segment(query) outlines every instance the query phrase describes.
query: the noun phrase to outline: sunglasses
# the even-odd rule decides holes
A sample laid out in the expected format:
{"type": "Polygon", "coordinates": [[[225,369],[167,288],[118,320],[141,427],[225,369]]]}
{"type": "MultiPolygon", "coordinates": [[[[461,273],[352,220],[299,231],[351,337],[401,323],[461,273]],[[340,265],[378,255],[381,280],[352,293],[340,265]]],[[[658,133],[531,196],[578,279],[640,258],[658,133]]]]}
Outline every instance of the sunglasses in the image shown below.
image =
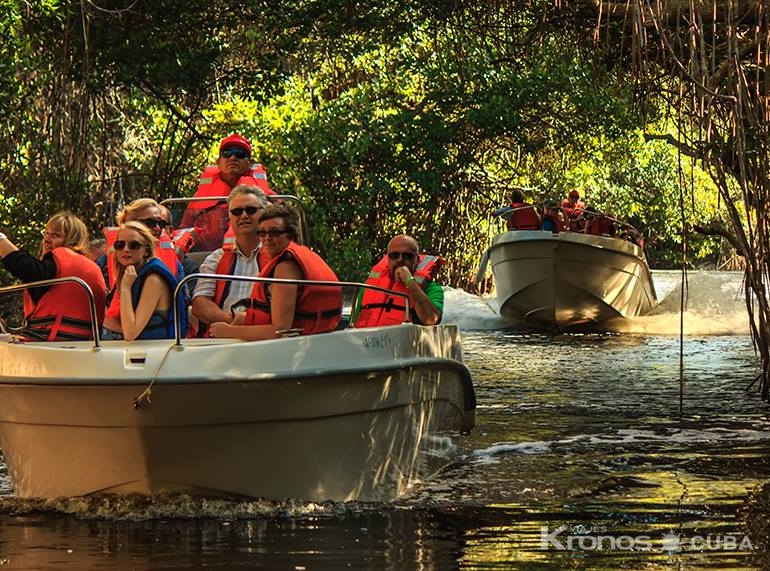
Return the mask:
{"type": "Polygon", "coordinates": [[[164,219],[152,218],[148,218],[137,221],[141,223],[150,229],[154,229],[159,226],[162,229],[169,225],[164,219]]]}
{"type": "Polygon", "coordinates": [[[116,251],[120,251],[128,247],[129,250],[135,251],[145,247],[143,243],[136,240],[125,241],[123,240],[116,240],[113,245],[116,251]]]}
{"type": "Polygon", "coordinates": [[[247,207],[238,207],[234,208],[229,211],[232,216],[239,217],[245,212],[248,216],[252,216],[257,213],[261,208],[253,206],[249,206],[247,207]]]}
{"type": "Polygon", "coordinates": [[[412,252],[389,252],[387,255],[390,260],[398,260],[400,257],[406,261],[412,261],[416,254],[412,252]]]}
{"type": "Polygon", "coordinates": [[[230,149],[225,149],[220,152],[220,158],[227,158],[234,157],[238,159],[246,159],[250,158],[250,154],[244,150],[237,148],[230,149]]]}
{"type": "Polygon", "coordinates": [[[269,229],[271,230],[258,230],[256,233],[258,237],[263,238],[268,235],[272,238],[275,238],[283,234],[287,233],[287,230],[269,229]]]}

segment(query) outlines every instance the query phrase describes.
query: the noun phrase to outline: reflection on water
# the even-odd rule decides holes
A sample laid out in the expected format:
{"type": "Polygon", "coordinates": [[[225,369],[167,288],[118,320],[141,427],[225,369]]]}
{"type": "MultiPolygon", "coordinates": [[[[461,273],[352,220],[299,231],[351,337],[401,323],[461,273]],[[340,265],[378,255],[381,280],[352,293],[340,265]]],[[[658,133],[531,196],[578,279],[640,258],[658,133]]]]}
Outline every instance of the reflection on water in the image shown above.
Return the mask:
{"type": "MultiPolygon", "coordinates": [[[[213,501],[179,496],[163,498],[95,498],[39,502],[8,499],[0,502],[0,561],[6,568],[176,568],[210,566],[283,569],[620,569],[750,569],[768,566],[770,506],[770,414],[755,392],[744,392],[759,368],[748,336],[693,334],[684,338],[684,414],[679,414],[679,336],[660,334],[550,335],[519,333],[504,329],[475,330],[478,299],[453,291],[452,298],[463,333],[465,357],[475,379],[478,403],[477,425],[471,435],[458,441],[459,461],[433,479],[413,488],[407,496],[389,504],[213,501]]],[[[733,311],[723,305],[714,309],[719,315],[733,311]]]]}

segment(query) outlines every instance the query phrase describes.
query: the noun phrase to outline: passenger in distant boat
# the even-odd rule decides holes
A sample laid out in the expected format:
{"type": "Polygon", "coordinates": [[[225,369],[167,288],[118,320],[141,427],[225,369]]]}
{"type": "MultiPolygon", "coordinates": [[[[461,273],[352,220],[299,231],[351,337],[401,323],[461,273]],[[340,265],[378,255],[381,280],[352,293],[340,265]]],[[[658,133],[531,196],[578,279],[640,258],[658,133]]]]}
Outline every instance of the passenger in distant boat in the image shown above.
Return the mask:
{"type": "MultiPolygon", "coordinates": [[[[113,259],[116,284],[119,292],[120,308],[118,316],[106,315],[104,322],[104,339],[123,339],[130,341],[137,339],[165,339],[174,337],[174,322],[175,312],[173,296],[178,280],[164,263],[155,256],[157,239],[145,225],[135,221],[129,221],[120,225],[113,245],[115,254],[113,259]]],[[[182,321],[182,335],[186,335],[186,308],[181,301],[179,314],[182,321]]]]}
{"type": "Polygon", "coordinates": [[[555,201],[551,200],[546,203],[542,221],[542,231],[549,231],[553,233],[559,233],[565,230],[565,222],[564,217],[558,205],[555,201]]]}
{"type": "Polygon", "coordinates": [[[200,177],[194,198],[211,197],[217,199],[189,202],[179,227],[195,227],[199,229],[197,248],[201,251],[211,251],[221,247],[229,221],[226,200],[219,197],[227,197],[235,186],[240,185],[256,186],[266,195],[276,194],[269,187],[266,171],[262,165],[252,162],[252,146],[249,140],[238,134],[233,134],[221,141],[219,157],[215,165],[207,166],[200,177]]]}
{"type": "Polygon", "coordinates": [[[594,235],[614,237],[617,235],[617,230],[613,218],[607,216],[603,213],[593,208],[586,208],[586,228],[585,233],[594,235]]]}
{"type": "MultiPolygon", "coordinates": [[[[39,260],[16,246],[0,231],[0,256],[5,267],[16,278],[24,282],[30,282],[65,277],[77,277],[86,282],[93,292],[99,327],[104,317],[106,289],[99,267],[87,257],[88,247],[88,233],[85,224],[71,212],[64,211],[56,214],[48,220],[42,240],[39,260]]],[[[32,341],[59,341],[92,339],[91,311],[87,294],[79,284],[69,282],[30,289],[24,292],[24,315],[27,326],[21,333],[32,341]]]]}
{"type": "MultiPolygon", "coordinates": [[[[252,285],[250,305],[245,314],[239,314],[230,322],[213,323],[210,328],[210,336],[242,339],[249,341],[272,339],[288,334],[306,335],[333,331],[341,320],[342,296],[341,287],[258,282],[252,285]]],[[[258,234],[264,251],[271,257],[259,273],[260,277],[293,280],[338,281],[337,276],[320,256],[308,248],[296,242],[299,232],[299,215],[286,204],[274,204],[267,207],[260,216],[258,234]]]]}
{"type": "Polygon", "coordinates": [[[512,200],[510,207],[514,210],[507,216],[507,230],[537,230],[540,226],[540,217],[535,208],[524,200],[524,195],[520,189],[514,189],[512,195],[512,200]]]}
{"type": "Polygon", "coordinates": [[[585,221],[583,216],[583,212],[586,207],[584,202],[580,200],[580,194],[575,188],[568,193],[568,198],[562,201],[561,208],[566,218],[568,229],[575,232],[583,232],[585,228],[585,221]]]}
{"type": "MultiPolygon", "coordinates": [[[[434,280],[434,276],[443,265],[445,260],[437,256],[421,255],[419,245],[415,238],[403,233],[391,239],[388,245],[387,253],[372,269],[365,283],[408,295],[411,321],[418,324],[435,325],[441,322],[444,303],[444,292],[442,286],[434,280]]],[[[366,289],[360,292],[353,306],[350,320],[354,327],[370,327],[384,325],[397,325],[406,321],[405,303],[404,298],[366,289]]]]}
{"type": "MultiPolygon", "coordinates": [[[[200,267],[200,274],[220,274],[256,277],[260,274],[260,269],[266,266],[270,258],[266,251],[262,248],[257,234],[259,217],[267,206],[268,202],[263,192],[255,186],[238,185],[229,193],[228,202],[230,221],[233,237],[225,240],[224,245],[208,255],[200,267]]],[[[231,323],[238,312],[245,312],[250,305],[250,298],[254,283],[245,281],[226,281],[210,279],[199,279],[193,295],[192,310],[193,315],[200,323],[195,329],[195,335],[204,337],[208,332],[208,323],[231,323]]]]}

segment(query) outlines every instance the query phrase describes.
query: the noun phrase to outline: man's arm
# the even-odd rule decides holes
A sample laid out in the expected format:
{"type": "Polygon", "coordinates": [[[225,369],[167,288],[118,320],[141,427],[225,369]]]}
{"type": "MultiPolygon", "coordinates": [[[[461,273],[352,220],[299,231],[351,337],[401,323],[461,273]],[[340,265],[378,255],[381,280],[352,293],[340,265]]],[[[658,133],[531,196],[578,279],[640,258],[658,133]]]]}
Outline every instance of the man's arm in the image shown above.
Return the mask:
{"type": "MultiPolygon", "coordinates": [[[[410,271],[407,267],[403,266],[396,269],[394,273],[396,278],[404,283],[411,296],[414,303],[414,309],[421,322],[426,325],[434,325],[439,323],[441,318],[441,312],[431,301],[423,290],[419,283],[414,279],[410,271]]],[[[443,289],[442,291],[442,302],[443,300],[443,289]]]]}

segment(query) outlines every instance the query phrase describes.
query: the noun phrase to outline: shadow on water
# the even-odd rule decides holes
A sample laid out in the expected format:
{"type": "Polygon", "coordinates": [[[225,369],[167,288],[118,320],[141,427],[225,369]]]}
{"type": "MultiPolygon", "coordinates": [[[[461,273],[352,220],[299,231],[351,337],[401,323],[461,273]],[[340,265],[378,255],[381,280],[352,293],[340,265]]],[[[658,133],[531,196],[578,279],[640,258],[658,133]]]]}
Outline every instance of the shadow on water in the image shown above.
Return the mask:
{"type": "MultiPolygon", "coordinates": [[[[44,502],[7,497],[0,501],[0,564],[8,569],[105,568],[163,569],[217,566],[226,568],[315,569],[749,569],[770,567],[770,413],[757,394],[744,391],[759,369],[748,335],[694,332],[683,338],[684,384],[683,415],[679,410],[679,335],[672,333],[548,335],[511,331],[480,310],[478,298],[455,290],[448,293],[454,307],[447,317],[462,327],[466,361],[473,374],[478,403],[478,424],[471,434],[457,441],[457,462],[397,501],[384,504],[201,500],[186,496],[73,498],[44,502]],[[492,330],[476,330],[481,321],[492,330]]],[[[712,293],[717,305],[707,310],[691,306],[688,311],[717,321],[736,311],[733,298],[712,293]]],[[[698,288],[737,288],[740,279],[720,285],[707,276],[698,288]]],[[[0,490],[10,491],[7,473],[0,473],[0,490]]],[[[667,291],[676,296],[675,283],[667,291]]]]}

